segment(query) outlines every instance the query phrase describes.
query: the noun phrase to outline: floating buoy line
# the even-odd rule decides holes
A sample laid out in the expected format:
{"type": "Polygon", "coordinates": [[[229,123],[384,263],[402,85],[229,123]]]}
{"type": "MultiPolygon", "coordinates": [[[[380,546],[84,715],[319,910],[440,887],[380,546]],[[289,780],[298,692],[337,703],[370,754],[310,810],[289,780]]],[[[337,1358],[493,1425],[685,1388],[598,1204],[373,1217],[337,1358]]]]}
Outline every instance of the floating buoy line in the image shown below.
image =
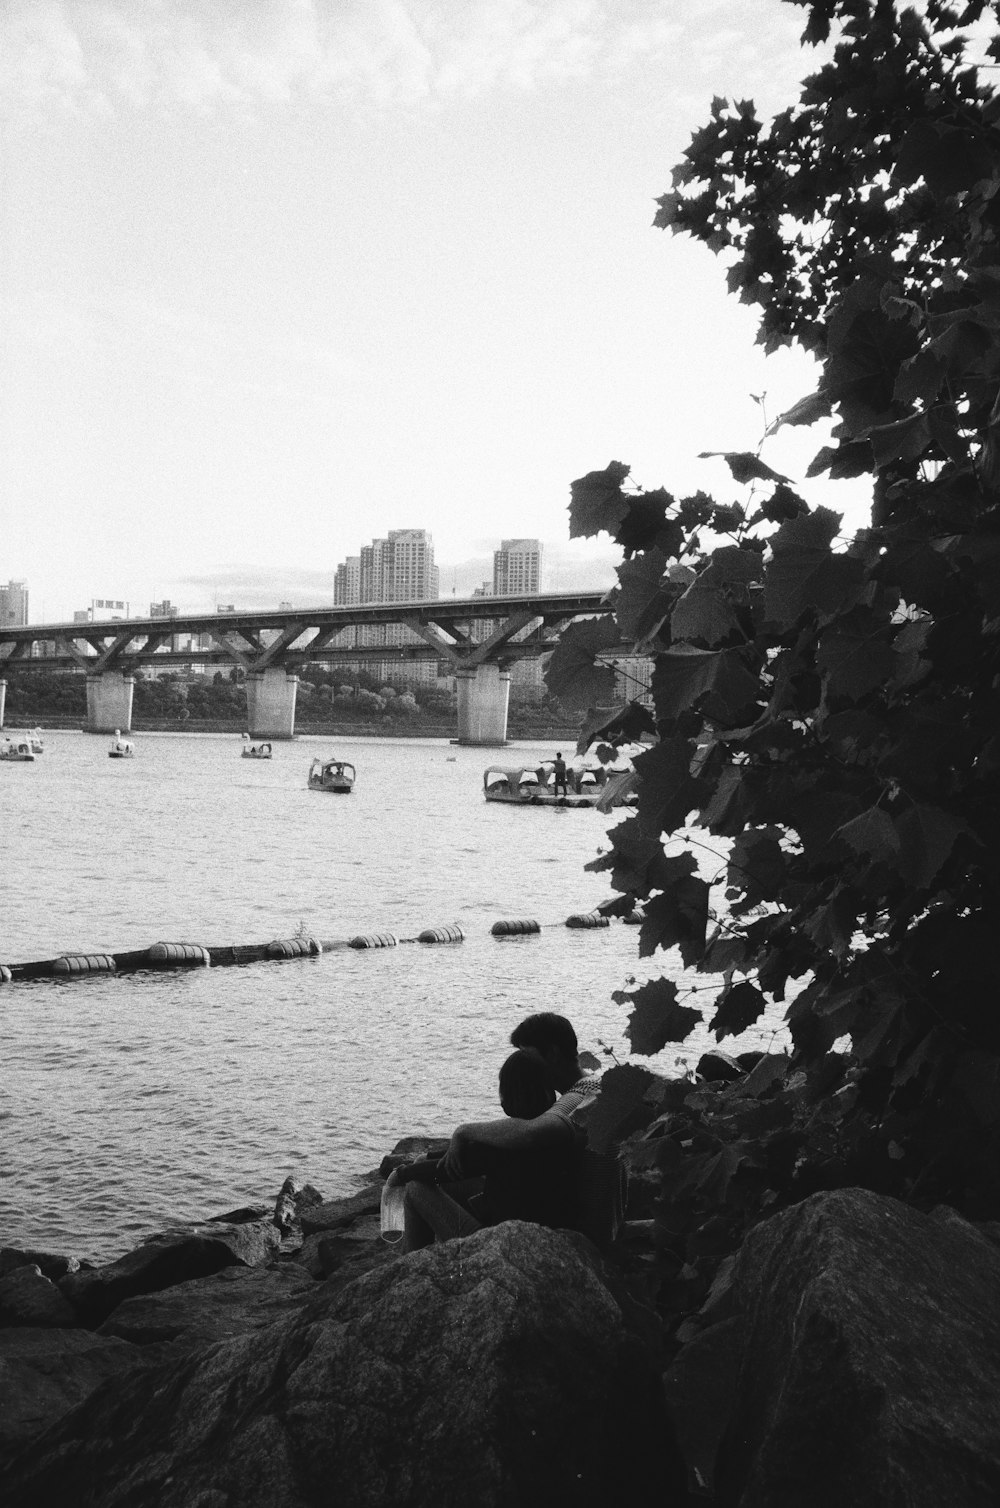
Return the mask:
{"type": "MultiPolygon", "coordinates": [[[[199,944],[160,941],[144,949],[119,952],[65,953],[53,959],[0,965],[0,984],[46,978],[66,981],[77,978],[280,961],[316,957],[324,953],[345,949],[360,950],[392,948],[404,944],[456,944],[465,940],[465,931],[458,923],[425,928],[413,937],[401,937],[389,932],[377,932],[324,942],[306,934],[264,943],[207,947],[199,944]]],[[[501,919],[492,924],[490,935],[499,939],[531,936],[557,925],[572,929],[600,929],[610,927],[610,918],[597,910],[569,915],[563,923],[544,923],[528,919],[501,919]]],[[[619,918],[624,924],[639,924],[644,918],[639,910],[619,918]]]]}

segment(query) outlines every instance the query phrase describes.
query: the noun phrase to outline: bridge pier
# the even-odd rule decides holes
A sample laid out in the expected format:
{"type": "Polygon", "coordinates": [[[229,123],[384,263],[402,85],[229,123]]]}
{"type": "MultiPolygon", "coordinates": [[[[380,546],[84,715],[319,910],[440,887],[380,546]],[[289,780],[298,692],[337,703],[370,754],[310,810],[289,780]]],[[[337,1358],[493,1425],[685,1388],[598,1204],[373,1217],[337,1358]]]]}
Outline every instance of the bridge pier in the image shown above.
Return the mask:
{"type": "Polygon", "coordinates": [[[293,739],[298,676],[287,674],[282,666],[274,666],[261,671],[248,673],[246,680],[248,719],[248,732],[252,738],[293,739]]]}
{"type": "Polygon", "coordinates": [[[468,745],[501,746],[506,743],[508,707],[511,677],[510,671],[488,661],[470,669],[458,669],[456,674],[458,703],[458,743],[468,745]]]}
{"type": "Polygon", "coordinates": [[[109,669],[94,675],[88,674],[86,679],[87,713],[84,731],[92,733],[113,733],[117,730],[127,733],[131,731],[131,720],[135,678],[119,670],[109,669]]]}

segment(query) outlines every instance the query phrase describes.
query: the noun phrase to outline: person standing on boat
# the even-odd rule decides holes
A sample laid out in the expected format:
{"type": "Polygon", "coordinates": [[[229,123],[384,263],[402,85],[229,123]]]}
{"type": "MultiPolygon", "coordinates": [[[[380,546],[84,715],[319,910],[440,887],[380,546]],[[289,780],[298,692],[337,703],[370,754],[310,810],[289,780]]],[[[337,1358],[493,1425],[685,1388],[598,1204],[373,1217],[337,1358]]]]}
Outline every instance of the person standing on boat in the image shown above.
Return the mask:
{"type": "Polygon", "coordinates": [[[561,787],[563,796],[568,795],[567,774],[567,766],[562,756],[561,752],[557,752],[553,761],[554,781],[554,794],[558,796],[561,787]]]}

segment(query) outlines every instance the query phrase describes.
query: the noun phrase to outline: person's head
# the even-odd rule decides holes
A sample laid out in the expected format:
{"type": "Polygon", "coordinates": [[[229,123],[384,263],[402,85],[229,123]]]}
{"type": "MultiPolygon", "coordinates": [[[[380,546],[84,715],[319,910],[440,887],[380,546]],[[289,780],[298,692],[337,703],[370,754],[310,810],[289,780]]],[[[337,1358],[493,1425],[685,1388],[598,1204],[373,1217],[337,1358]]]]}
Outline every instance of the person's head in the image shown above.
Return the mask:
{"type": "Polygon", "coordinates": [[[523,1119],[533,1119],[547,1110],[554,1104],[556,1097],[546,1066],[542,1058],[532,1050],[518,1049],[506,1059],[500,1070],[499,1079],[500,1103],[506,1115],[523,1119]]]}
{"type": "Polygon", "coordinates": [[[510,1041],[514,1047],[534,1050],[544,1062],[552,1084],[557,1091],[564,1092],[580,1077],[577,1036],[568,1018],[552,1012],[540,1012],[528,1016],[511,1033],[510,1041]]]}

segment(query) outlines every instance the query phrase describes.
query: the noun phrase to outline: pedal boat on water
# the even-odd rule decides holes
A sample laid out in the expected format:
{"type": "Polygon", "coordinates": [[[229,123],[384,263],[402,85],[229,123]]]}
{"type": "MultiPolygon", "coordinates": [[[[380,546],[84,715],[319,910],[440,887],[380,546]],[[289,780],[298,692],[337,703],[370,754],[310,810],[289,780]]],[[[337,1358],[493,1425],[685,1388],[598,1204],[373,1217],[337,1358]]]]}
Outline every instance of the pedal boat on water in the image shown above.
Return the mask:
{"type": "Polygon", "coordinates": [[[131,740],[123,738],[120,730],[116,730],[108,751],[108,758],[123,759],[134,757],[135,747],[131,740]]]}
{"type": "Polygon", "coordinates": [[[0,760],[8,762],[34,762],[36,755],[32,748],[30,739],[24,735],[16,735],[12,737],[0,735],[0,760]]]}
{"type": "Polygon", "coordinates": [[[250,739],[249,734],[243,733],[243,745],[240,756],[245,759],[272,759],[272,746],[270,742],[264,741],[255,745],[250,739]]]}
{"type": "Polygon", "coordinates": [[[483,780],[484,797],[488,801],[507,804],[562,807],[595,807],[601,798],[606,776],[602,766],[567,769],[567,790],[556,795],[554,770],[550,761],[535,767],[517,767],[491,766],[485,770],[483,780]]]}
{"type": "Polygon", "coordinates": [[[325,759],[315,758],[312,762],[308,776],[308,785],[310,789],[326,791],[333,793],[348,794],[352,792],[356,777],[355,766],[347,761],[332,757],[325,759]]]}

